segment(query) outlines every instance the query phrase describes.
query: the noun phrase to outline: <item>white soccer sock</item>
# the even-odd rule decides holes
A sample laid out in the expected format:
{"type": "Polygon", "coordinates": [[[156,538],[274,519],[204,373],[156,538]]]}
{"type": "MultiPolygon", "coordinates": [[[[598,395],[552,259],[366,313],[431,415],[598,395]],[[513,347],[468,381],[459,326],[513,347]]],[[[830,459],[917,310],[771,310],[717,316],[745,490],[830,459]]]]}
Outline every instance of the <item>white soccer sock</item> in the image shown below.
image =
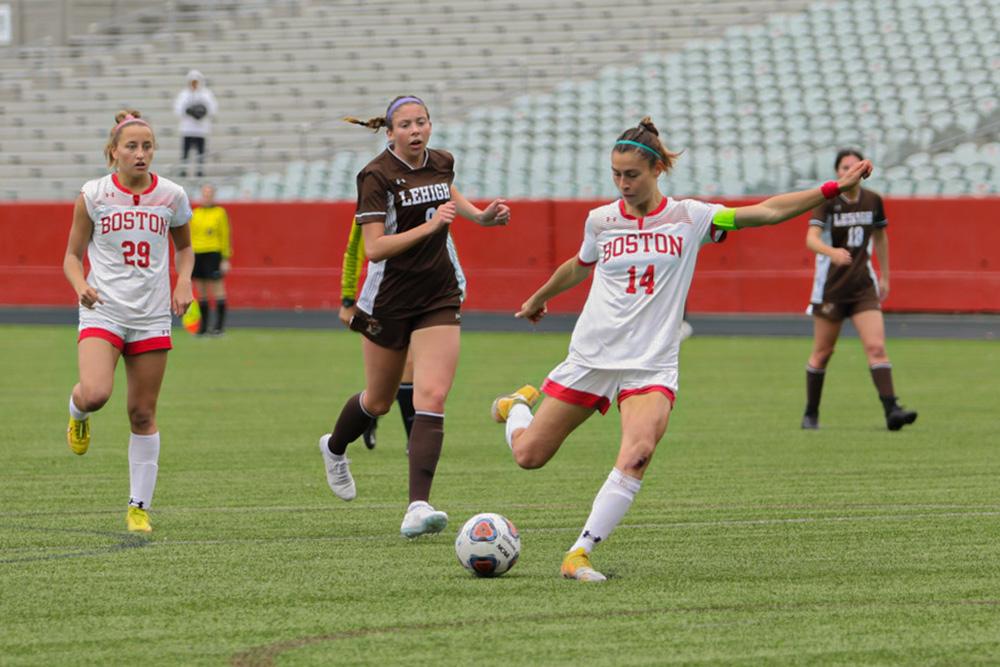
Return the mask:
{"type": "Polygon", "coordinates": [[[89,417],[90,413],[82,411],[76,406],[73,400],[72,393],[69,399],[69,412],[72,417],[77,420],[81,421],[89,417]]]}
{"type": "Polygon", "coordinates": [[[508,446],[512,448],[512,440],[513,432],[518,429],[527,428],[533,420],[533,415],[529,407],[525,403],[516,402],[510,410],[506,421],[505,436],[508,446]]]}
{"type": "Polygon", "coordinates": [[[614,467],[609,476],[595,497],[591,513],[586,522],[582,533],[570,550],[574,550],[581,547],[589,554],[597,543],[607,539],[615,527],[619,524],[631,505],[641,486],[641,480],[624,474],[614,467]]]}
{"type": "Polygon", "coordinates": [[[160,436],[158,432],[150,435],[142,435],[131,433],[129,443],[128,454],[130,473],[130,497],[129,504],[143,509],[150,509],[156,482],[158,467],[158,459],[160,448],[160,436]]]}

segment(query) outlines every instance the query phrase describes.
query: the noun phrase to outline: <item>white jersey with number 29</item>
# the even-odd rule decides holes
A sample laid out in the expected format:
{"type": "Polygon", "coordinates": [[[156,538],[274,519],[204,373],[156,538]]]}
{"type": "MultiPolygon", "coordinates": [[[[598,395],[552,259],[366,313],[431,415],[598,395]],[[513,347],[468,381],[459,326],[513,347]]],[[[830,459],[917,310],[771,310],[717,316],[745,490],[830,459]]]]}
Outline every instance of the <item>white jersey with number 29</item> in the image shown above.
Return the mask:
{"type": "Polygon", "coordinates": [[[123,187],[114,173],[87,183],[81,189],[87,212],[94,226],[87,253],[91,268],[86,281],[98,292],[103,303],[95,305],[95,312],[115,324],[134,329],[169,329],[171,325],[169,259],[169,229],[187,224],[192,214],[188,196],[179,185],[153,174],[150,188],[137,195],[123,187]]]}
{"type": "Polygon", "coordinates": [[[689,199],[679,200],[664,198],[660,206],[645,217],[637,218],[626,213],[623,200],[619,200],[592,210],[586,220],[584,238],[577,260],[584,265],[596,265],[592,286],[572,336],[568,361],[591,368],[608,369],[675,370],[673,389],[677,388],[676,373],[680,340],[679,329],[700,246],[705,241],[721,241],[725,234],[711,225],[713,214],[724,207],[689,199]]]}

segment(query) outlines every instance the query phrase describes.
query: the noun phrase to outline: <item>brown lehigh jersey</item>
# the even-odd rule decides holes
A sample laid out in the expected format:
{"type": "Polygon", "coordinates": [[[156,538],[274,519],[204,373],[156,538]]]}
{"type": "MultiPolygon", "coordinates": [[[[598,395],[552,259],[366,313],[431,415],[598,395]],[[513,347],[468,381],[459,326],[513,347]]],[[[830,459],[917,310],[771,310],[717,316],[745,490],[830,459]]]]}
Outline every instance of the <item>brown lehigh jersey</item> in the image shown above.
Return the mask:
{"type": "Polygon", "coordinates": [[[833,265],[829,257],[820,253],[816,257],[814,284],[810,300],[812,304],[854,302],[877,295],[877,283],[870,255],[870,240],[874,230],[887,227],[887,222],[881,197],[873,191],[861,189],[858,200],[850,203],[841,194],[813,210],[809,225],[821,227],[823,242],[835,248],[845,248],[852,254],[852,262],[846,266],[833,265]]]}
{"type": "MultiPolygon", "coordinates": [[[[370,262],[363,289],[357,303],[359,308],[373,317],[388,319],[404,319],[444,307],[459,307],[462,294],[459,283],[461,270],[448,247],[448,225],[400,254],[378,262],[370,262]]],[[[358,225],[383,224],[386,235],[401,233],[421,225],[432,217],[437,207],[449,201],[454,177],[454,157],[446,151],[427,149],[423,165],[414,169],[388,148],[362,169],[357,178],[358,201],[355,218],[358,225]]]]}

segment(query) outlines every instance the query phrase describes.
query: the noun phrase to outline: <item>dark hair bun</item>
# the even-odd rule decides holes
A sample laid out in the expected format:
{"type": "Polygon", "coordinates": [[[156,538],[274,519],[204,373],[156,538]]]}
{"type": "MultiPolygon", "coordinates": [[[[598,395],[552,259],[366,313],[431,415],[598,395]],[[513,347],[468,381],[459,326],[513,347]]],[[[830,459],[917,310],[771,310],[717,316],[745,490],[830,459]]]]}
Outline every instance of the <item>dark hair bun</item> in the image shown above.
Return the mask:
{"type": "Polygon", "coordinates": [[[645,116],[639,123],[639,127],[659,137],[659,133],[652,120],[650,116],[645,116]]]}

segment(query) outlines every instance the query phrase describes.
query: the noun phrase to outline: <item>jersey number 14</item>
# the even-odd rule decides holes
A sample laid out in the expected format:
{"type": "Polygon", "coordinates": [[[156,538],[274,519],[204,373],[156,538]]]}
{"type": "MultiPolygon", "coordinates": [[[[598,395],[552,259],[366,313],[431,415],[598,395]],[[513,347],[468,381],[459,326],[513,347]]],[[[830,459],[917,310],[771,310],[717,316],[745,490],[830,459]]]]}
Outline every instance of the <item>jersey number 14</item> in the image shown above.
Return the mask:
{"type": "MultiPolygon", "coordinates": [[[[638,286],[645,289],[645,294],[653,294],[655,285],[655,280],[654,265],[650,264],[646,268],[642,275],[638,279],[638,286]]],[[[626,291],[627,294],[637,294],[636,280],[638,271],[635,265],[629,267],[628,272],[629,279],[626,291]]]]}

